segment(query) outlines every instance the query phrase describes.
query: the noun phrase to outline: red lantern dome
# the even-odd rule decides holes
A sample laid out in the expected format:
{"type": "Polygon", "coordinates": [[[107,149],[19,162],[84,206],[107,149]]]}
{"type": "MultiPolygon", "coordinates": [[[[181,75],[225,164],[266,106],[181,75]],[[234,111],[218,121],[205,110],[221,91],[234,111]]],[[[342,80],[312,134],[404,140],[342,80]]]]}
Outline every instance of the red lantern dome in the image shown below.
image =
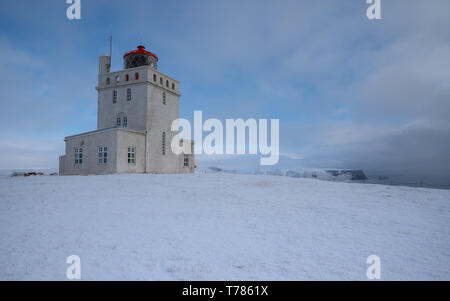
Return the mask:
{"type": "Polygon", "coordinates": [[[136,50],[128,51],[130,52],[125,53],[123,57],[124,59],[124,68],[126,69],[139,67],[144,65],[148,65],[155,69],[157,69],[157,65],[158,59],[157,55],[151,52],[145,50],[145,46],[141,45],[139,45],[136,50]]]}

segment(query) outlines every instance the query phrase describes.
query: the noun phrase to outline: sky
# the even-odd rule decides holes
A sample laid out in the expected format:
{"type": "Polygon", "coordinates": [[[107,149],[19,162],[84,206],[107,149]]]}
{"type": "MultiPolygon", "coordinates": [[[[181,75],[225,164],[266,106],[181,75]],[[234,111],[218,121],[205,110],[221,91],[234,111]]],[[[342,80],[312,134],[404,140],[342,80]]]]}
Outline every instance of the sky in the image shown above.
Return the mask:
{"type": "MultiPolygon", "coordinates": [[[[441,0],[381,0],[381,20],[370,20],[365,16],[368,5],[365,0],[336,1],[332,0],[309,1],[293,0],[268,1],[262,0],[195,1],[81,0],[81,20],[67,20],[65,0],[38,1],[15,0],[0,2],[0,87],[2,91],[0,117],[0,168],[57,168],[59,155],[64,154],[64,136],[96,129],[98,55],[109,53],[108,35],[113,35],[112,70],[122,70],[122,55],[142,43],[159,57],[158,70],[181,81],[180,117],[192,120],[194,110],[202,110],[204,118],[264,118],[280,120],[280,166],[359,169],[386,174],[433,175],[450,183],[450,1],[441,0]]],[[[200,155],[198,164],[233,163],[235,158],[200,155]]],[[[251,165],[255,157],[242,156],[251,165]]]]}

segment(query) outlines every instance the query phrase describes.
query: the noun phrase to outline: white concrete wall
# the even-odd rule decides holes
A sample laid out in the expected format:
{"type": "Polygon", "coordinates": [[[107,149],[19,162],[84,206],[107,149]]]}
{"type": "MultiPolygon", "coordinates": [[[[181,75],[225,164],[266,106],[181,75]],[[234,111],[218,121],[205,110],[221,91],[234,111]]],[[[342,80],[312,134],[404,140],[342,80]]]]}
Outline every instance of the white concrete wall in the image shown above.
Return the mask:
{"type": "Polygon", "coordinates": [[[157,85],[152,85],[149,89],[148,99],[147,124],[148,137],[147,140],[147,156],[146,160],[147,172],[158,173],[177,173],[180,169],[178,156],[173,153],[171,149],[171,142],[176,133],[171,131],[171,125],[174,120],[178,119],[179,115],[179,94],[176,94],[169,90],[165,86],[157,85]],[[164,156],[162,152],[162,135],[164,131],[166,135],[165,144],[166,151],[164,156]],[[163,102],[163,93],[165,93],[166,97],[165,105],[163,102]]]}
{"type": "Polygon", "coordinates": [[[138,68],[128,69],[124,71],[115,72],[99,75],[98,98],[98,115],[97,128],[100,129],[116,126],[116,119],[118,114],[122,113],[127,116],[128,124],[128,128],[136,130],[146,130],[147,97],[149,84],[146,80],[146,67],[140,67],[138,68]],[[132,97],[130,101],[127,100],[127,89],[130,88],[132,97]],[[113,104],[113,91],[117,91],[117,102],[113,104]],[[116,84],[115,79],[116,75],[120,77],[120,82],[116,84]],[[106,78],[110,77],[110,85],[106,85],[106,78]],[[135,79],[135,73],[139,73],[139,79],[135,79]],[[129,81],[125,81],[127,73],[129,76],[129,81]]]}
{"type": "Polygon", "coordinates": [[[109,73],[110,72],[111,62],[111,57],[107,55],[101,55],[99,58],[99,74],[109,73]]]}
{"type": "MultiPolygon", "coordinates": [[[[150,97],[153,98],[153,90],[166,91],[168,99],[174,97],[179,98],[179,82],[147,66],[136,67],[119,71],[107,73],[99,73],[99,80],[97,88],[98,92],[98,116],[97,129],[107,128],[116,125],[116,118],[118,113],[124,113],[128,118],[128,128],[138,130],[145,130],[149,126],[147,118],[149,117],[148,111],[152,109],[148,107],[150,97]],[[127,89],[131,87],[132,95],[132,100],[127,102],[127,89]],[[113,90],[117,91],[117,102],[113,104],[113,90]],[[139,78],[135,79],[135,73],[139,73],[139,78]],[[121,80],[117,83],[115,79],[118,76],[121,80]],[[169,81],[169,87],[166,86],[166,81],[169,81]],[[162,77],[163,85],[159,84],[162,77]],[[126,75],[130,77],[126,82],[126,75]],[[174,83],[175,90],[171,88],[174,83]],[[109,77],[110,83],[106,84],[109,77]],[[156,81],[154,81],[154,75],[156,75],[156,81]]],[[[162,112],[170,112],[170,118],[174,119],[178,118],[179,105],[177,100],[175,107],[172,105],[162,112]]],[[[155,116],[158,118],[165,118],[168,116],[155,116]]]]}
{"type": "Polygon", "coordinates": [[[146,137],[145,133],[139,133],[123,130],[118,130],[117,135],[117,156],[116,160],[117,164],[117,173],[145,173],[145,158],[146,157],[145,150],[145,141],[146,137]],[[128,163],[128,147],[136,147],[135,158],[136,163],[128,163]]]}
{"type": "Polygon", "coordinates": [[[116,173],[116,160],[117,156],[116,152],[117,138],[116,129],[110,129],[104,131],[87,133],[83,135],[79,135],[66,138],[66,154],[64,162],[64,174],[99,174],[116,173]],[[98,162],[98,147],[108,146],[108,156],[106,165],[98,162]],[[74,150],[79,147],[83,148],[83,160],[82,164],[75,164],[75,157],[74,150]]]}
{"type": "Polygon", "coordinates": [[[183,139],[183,143],[186,143],[190,145],[191,150],[191,154],[188,154],[188,165],[186,168],[184,165],[184,154],[179,155],[178,158],[178,168],[177,173],[192,173],[195,171],[196,165],[195,157],[194,152],[194,145],[193,141],[185,139],[183,139]]]}
{"type": "Polygon", "coordinates": [[[63,155],[59,157],[59,174],[61,175],[65,173],[64,169],[65,167],[65,157],[67,156],[63,155]]]}
{"type": "Polygon", "coordinates": [[[145,133],[121,128],[113,128],[100,131],[83,134],[66,138],[66,155],[64,159],[60,159],[60,164],[63,163],[63,168],[60,167],[60,174],[97,174],[120,173],[145,173],[145,133]],[[108,147],[107,163],[99,163],[98,148],[104,146],[108,147]],[[128,147],[136,147],[136,160],[135,164],[128,164],[128,147]],[[74,150],[79,147],[83,148],[83,164],[75,164],[75,157],[74,150]]]}

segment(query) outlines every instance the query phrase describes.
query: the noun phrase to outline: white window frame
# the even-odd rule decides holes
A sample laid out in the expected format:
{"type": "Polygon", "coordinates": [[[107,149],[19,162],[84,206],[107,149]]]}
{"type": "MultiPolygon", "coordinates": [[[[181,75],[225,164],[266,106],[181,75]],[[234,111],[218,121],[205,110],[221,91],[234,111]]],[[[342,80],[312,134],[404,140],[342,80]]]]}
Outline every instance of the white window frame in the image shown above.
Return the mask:
{"type": "Polygon", "coordinates": [[[107,164],[108,154],[108,147],[106,146],[102,146],[104,147],[98,147],[98,163],[101,164],[107,164]]]}
{"type": "Polygon", "coordinates": [[[83,162],[83,148],[81,147],[78,147],[74,148],[74,164],[77,165],[81,165],[83,162]]]}
{"type": "Polygon", "coordinates": [[[127,116],[123,116],[123,127],[127,127],[128,123],[127,116]]]}
{"type": "Polygon", "coordinates": [[[121,126],[121,117],[117,117],[116,120],[116,126],[119,127],[121,126]]]}
{"type": "Polygon", "coordinates": [[[127,160],[128,164],[136,164],[136,147],[132,146],[130,146],[128,147],[127,156],[127,160]]]}

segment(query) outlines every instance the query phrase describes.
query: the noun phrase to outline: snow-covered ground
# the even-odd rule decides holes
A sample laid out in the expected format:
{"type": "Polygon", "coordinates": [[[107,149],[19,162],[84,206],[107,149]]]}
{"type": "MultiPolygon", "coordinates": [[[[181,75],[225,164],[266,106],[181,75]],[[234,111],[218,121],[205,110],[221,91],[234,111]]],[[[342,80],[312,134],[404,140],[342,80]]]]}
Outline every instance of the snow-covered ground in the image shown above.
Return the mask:
{"type": "Polygon", "coordinates": [[[444,190],[333,182],[310,179],[260,175],[206,174],[180,175],[135,175],[0,177],[0,280],[66,280],[67,256],[74,254],[81,257],[81,277],[85,280],[366,280],[367,257],[373,253],[381,258],[381,280],[450,280],[450,190],[444,190]]]}

